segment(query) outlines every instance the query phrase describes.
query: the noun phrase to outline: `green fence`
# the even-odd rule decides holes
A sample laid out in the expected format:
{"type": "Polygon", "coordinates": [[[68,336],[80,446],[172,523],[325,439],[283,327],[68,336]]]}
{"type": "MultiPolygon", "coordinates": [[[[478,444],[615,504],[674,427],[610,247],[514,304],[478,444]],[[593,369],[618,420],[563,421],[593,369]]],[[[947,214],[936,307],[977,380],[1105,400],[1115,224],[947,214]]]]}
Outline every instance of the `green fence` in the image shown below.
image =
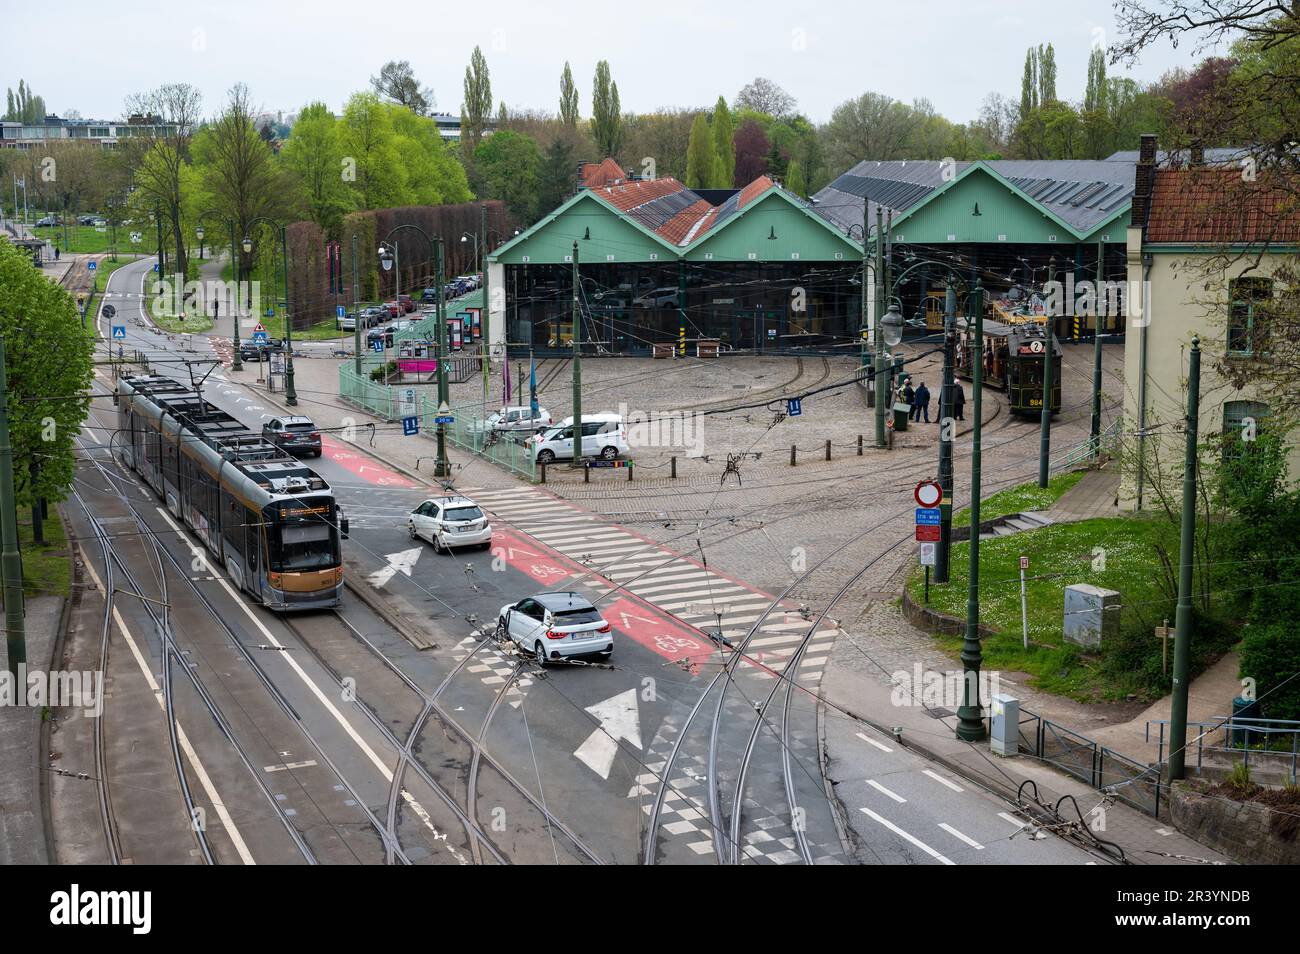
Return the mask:
{"type": "MultiPolygon", "coordinates": [[[[374,360],[363,358],[361,375],[357,374],[351,361],[339,366],[339,394],[345,401],[386,421],[396,421],[406,417],[419,416],[421,434],[432,438],[436,432],[438,411],[436,389],[427,385],[419,387],[383,384],[369,379],[369,372],[381,364],[376,355],[374,360]]],[[[449,408],[455,422],[446,426],[447,439],[453,444],[535,482],[537,467],[528,449],[515,437],[493,431],[484,423],[482,403],[449,408]]]]}

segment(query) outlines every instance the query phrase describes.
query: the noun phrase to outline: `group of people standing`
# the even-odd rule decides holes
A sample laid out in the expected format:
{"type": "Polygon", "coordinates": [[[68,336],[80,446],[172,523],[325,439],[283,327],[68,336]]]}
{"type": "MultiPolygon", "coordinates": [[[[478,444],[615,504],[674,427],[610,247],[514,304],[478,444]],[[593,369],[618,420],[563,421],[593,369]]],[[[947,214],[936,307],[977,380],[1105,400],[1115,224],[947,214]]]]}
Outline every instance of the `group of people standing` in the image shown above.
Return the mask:
{"type": "MultiPolygon", "coordinates": [[[[930,405],[932,394],[923,380],[914,390],[910,376],[909,377],[904,380],[900,393],[902,402],[911,406],[910,421],[930,423],[930,405]]],[[[958,420],[964,420],[964,409],[965,399],[964,390],[960,382],[954,381],[952,399],[954,417],[958,420]]],[[[940,412],[936,411],[936,423],[940,412]]]]}

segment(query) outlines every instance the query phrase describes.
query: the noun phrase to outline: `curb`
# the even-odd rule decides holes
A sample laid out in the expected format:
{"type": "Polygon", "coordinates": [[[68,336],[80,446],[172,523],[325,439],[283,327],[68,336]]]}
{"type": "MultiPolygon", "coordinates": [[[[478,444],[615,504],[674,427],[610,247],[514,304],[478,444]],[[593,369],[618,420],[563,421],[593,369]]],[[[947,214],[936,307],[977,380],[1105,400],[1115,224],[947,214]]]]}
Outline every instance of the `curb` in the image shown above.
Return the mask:
{"type": "MultiPolygon", "coordinates": [[[[902,592],[902,610],[904,618],[914,626],[928,633],[941,633],[947,635],[964,635],[967,623],[965,619],[949,615],[916,603],[911,597],[905,585],[902,592]]],[[[981,637],[990,637],[999,632],[981,623],[977,628],[981,637]]]]}
{"type": "Polygon", "coordinates": [[[386,606],[382,600],[378,600],[369,586],[352,580],[353,573],[344,573],[344,586],[356,596],[373,612],[417,649],[421,651],[438,648],[438,644],[430,640],[407,625],[401,613],[386,606]]]}

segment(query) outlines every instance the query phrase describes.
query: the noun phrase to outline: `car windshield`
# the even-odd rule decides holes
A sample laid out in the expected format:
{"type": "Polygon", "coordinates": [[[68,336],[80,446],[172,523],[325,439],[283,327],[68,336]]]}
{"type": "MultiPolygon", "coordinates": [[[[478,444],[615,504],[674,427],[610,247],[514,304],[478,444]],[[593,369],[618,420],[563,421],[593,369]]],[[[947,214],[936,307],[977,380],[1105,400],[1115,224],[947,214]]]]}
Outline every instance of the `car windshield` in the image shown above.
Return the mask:
{"type": "Polygon", "coordinates": [[[556,625],[563,626],[602,622],[602,618],[598,610],[594,608],[578,608],[567,610],[553,612],[553,618],[556,625]]]}
{"type": "Polygon", "coordinates": [[[480,519],[483,515],[480,509],[475,506],[463,506],[459,507],[448,508],[445,512],[444,519],[450,521],[466,521],[480,519]]]}
{"type": "Polygon", "coordinates": [[[487,419],[488,423],[494,424],[499,422],[502,420],[502,416],[500,412],[497,412],[490,415],[487,419]]]}
{"type": "Polygon", "coordinates": [[[566,436],[565,432],[567,428],[552,428],[544,433],[542,439],[545,442],[554,441],[566,436]]]}

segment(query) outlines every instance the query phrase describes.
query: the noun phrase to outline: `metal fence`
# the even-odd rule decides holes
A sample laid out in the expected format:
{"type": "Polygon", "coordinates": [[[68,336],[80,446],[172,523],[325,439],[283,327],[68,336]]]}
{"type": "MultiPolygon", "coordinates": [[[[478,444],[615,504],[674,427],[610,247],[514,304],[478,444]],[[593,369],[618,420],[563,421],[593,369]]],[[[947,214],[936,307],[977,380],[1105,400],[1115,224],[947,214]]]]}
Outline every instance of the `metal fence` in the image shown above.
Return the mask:
{"type": "MultiPolygon", "coordinates": [[[[1202,769],[1207,754],[1224,756],[1235,762],[1239,761],[1249,767],[1253,758],[1257,766],[1280,768],[1288,777],[1291,784],[1297,784],[1297,767],[1300,762],[1300,721],[1227,716],[1215,717],[1208,721],[1187,723],[1187,754],[1195,750],[1197,771],[1202,769]]],[[[1151,728],[1158,725],[1158,760],[1164,761],[1168,720],[1148,720],[1146,724],[1146,741],[1150,741],[1151,728]]]]}
{"type": "MultiPolygon", "coordinates": [[[[388,422],[413,417],[418,418],[420,433],[431,438],[436,433],[438,412],[437,392],[427,387],[384,384],[369,378],[369,372],[383,363],[377,358],[363,358],[361,375],[357,373],[351,360],[339,366],[339,395],[348,403],[388,422]]],[[[484,421],[482,403],[450,407],[450,416],[455,420],[446,426],[447,439],[455,445],[532,481],[537,480],[537,467],[530,450],[523,445],[521,435],[509,435],[494,431],[484,421]]]]}
{"type": "Polygon", "coordinates": [[[1021,707],[1019,729],[1019,745],[1021,751],[1044,760],[1096,789],[1111,789],[1118,800],[1158,818],[1165,784],[1158,768],[1141,764],[1090,739],[1021,707]]]}

